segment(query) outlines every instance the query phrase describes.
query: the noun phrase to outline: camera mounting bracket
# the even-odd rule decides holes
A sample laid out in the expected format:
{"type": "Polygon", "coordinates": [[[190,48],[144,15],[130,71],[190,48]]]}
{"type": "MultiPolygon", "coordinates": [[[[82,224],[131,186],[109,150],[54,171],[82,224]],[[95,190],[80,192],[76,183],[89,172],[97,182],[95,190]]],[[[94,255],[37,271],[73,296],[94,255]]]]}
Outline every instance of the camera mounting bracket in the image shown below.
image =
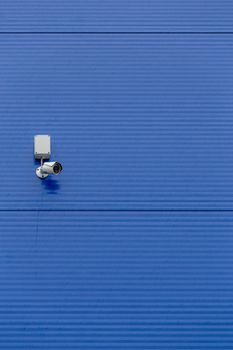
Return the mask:
{"type": "MultiPolygon", "coordinates": [[[[34,156],[36,160],[40,160],[41,162],[41,166],[43,165],[44,160],[49,159],[50,159],[51,153],[51,139],[50,135],[35,135],[34,138],[34,156]]],[[[41,167],[39,167],[36,170],[36,174],[39,178],[43,179],[48,177],[48,174],[42,172],[41,167]]]]}
{"type": "Polygon", "coordinates": [[[45,160],[50,159],[51,153],[51,139],[50,135],[38,135],[34,136],[34,158],[38,160],[43,159],[45,160]]]}

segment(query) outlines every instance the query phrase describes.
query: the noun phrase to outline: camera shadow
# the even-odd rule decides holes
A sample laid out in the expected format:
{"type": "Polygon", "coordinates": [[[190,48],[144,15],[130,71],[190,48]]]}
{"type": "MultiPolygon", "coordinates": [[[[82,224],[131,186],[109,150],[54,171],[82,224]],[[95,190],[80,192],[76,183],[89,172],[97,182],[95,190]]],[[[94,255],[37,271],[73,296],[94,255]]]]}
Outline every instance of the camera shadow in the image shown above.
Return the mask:
{"type": "Polygon", "coordinates": [[[60,186],[59,181],[53,178],[48,177],[48,178],[41,180],[41,184],[45,189],[48,193],[56,194],[60,189],[60,186]]]}

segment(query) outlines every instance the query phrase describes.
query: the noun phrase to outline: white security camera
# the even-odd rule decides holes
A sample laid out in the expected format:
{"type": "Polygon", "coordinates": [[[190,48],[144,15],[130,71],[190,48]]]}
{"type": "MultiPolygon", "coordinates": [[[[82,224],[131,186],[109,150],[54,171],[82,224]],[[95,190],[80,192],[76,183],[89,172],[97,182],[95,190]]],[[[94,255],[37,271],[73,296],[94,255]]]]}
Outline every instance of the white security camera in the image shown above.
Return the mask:
{"type": "Polygon", "coordinates": [[[42,179],[46,178],[50,174],[58,175],[62,170],[62,164],[56,161],[54,162],[46,162],[41,165],[41,166],[36,169],[36,173],[38,177],[42,179]]]}
{"type": "Polygon", "coordinates": [[[49,174],[53,174],[58,175],[62,170],[62,164],[56,161],[52,162],[44,162],[45,160],[49,160],[51,155],[51,140],[50,135],[36,135],[34,138],[34,156],[36,160],[40,160],[41,164],[36,170],[36,174],[40,179],[44,179],[48,177],[49,174]]]}

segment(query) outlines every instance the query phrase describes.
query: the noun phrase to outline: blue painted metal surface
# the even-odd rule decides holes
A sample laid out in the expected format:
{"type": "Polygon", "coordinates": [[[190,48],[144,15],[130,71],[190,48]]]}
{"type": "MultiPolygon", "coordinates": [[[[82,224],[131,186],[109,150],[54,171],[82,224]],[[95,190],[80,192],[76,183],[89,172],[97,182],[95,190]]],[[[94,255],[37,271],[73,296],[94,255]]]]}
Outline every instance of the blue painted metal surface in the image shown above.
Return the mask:
{"type": "Polygon", "coordinates": [[[75,213],[63,211],[62,215],[58,212],[12,212],[0,213],[0,277],[1,281],[0,296],[0,348],[5,349],[36,349],[40,350],[103,349],[119,350],[178,349],[201,350],[212,349],[231,350],[233,342],[232,323],[233,317],[232,280],[233,258],[232,252],[233,240],[233,220],[232,213],[141,213],[97,212],[75,213]]]}
{"type": "Polygon", "coordinates": [[[0,142],[2,169],[0,203],[0,349],[8,350],[95,350],[208,350],[233,348],[233,301],[232,258],[233,200],[232,184],[233,162],[232,148],[233,122],[233,73],[232,62],[233,1],[164,1],[60,0],[22,1],[0,2],[0,142]],[[52,159],[63,162],[64,174],[41,182],[34,174],[37,164],[33,160],[33,135],[48,132],[52,137],[52,159]]]}
{"type": "Polygon", "coordinates": [[[0,109],[1,119],[0,140],[1,156],[5,163],[5,172],[1,179],[0,209],[233,209],[232,175],[233,171],[232,137],[233,133],[232,117],[233,113],[233,67],[232,63],[233,45],[231,36],[165,36],[95,35],[91,36],[53,35],[7,35],[0,38],[1,53],[0,58],[0,88],[1,98],[0,109]],[[49,133],[52,137],[52,160],[62,161],[65,171],[58,177],[42,182],[37,179],[34,172],[35,166],[33,158],[33,135],[40,133],[49,133]]]}
{"type": "Polygon", "coordinates": [[[42,31],[46,32],[61,31],[99,32],[104,31],[123,32],[127,31],[134,32],[157,31],[195,31],[233,31],[233,4],[231,0],[208,0],[204,1],[200,0],[120,0],[88,0],[42,0],[38,1],[24,0],[8,0],[0,2],[0,31],[10,32],[21,31],[42,31]]]}

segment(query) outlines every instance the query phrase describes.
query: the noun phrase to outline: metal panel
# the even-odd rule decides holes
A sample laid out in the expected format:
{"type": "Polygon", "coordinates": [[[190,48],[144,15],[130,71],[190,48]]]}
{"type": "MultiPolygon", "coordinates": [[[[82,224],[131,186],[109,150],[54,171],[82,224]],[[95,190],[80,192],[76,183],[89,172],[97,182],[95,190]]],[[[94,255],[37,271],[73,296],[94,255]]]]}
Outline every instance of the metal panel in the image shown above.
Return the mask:
{"type": "Polygon", "coordinates": [[[116,350],[179,349],[199,350],[214,349],[231,349],[233,345],[232,323],[233,319],[233,281],[232,277],[233,261],[232,249],[233,243],[233,218],[231,213],[168,213],[76,212],[0,212],[0,260],[0,348],[5,349],[53,349],[60,350],[81,349],[85,350],[98,349],[116,350]]]}
{"type": "Polygon", "coordinates": [[[42,0],[38,1],[24,0],[8,0],[0,2],[0,31],[11,32],[25,31],[32,32],[38,31],[49,32],[59,31],[66,32],[101,32],[105,31],[116,32],[133,32],[178,31],[219,31],[224,32],[233,30],[233,4],[231,0],[208,0],[204,1],[200,0],[119,0],[77,0],[42,0]]]}
{"type": "Polygon", "coordinates": [[[233,133],[233,67],[232,62],[233,42],[230,36],[132,36],[128,35],[104,36],[21,35],[15,36],[8,35],[0,37],[0,91],[1,95],[0,106],[1,121],[0,136],[1,157],[4,163],[1,178],[0,209],[180,209],[233,209],[232,177],[233,167],[232,137],[233,133]],[[52,160],[61,161],[65,168],[62,174],[42,182],[35,176],[35,166],[33,158],[33,137],[37,134],[51,134],[53,141],[52,160]]]}

